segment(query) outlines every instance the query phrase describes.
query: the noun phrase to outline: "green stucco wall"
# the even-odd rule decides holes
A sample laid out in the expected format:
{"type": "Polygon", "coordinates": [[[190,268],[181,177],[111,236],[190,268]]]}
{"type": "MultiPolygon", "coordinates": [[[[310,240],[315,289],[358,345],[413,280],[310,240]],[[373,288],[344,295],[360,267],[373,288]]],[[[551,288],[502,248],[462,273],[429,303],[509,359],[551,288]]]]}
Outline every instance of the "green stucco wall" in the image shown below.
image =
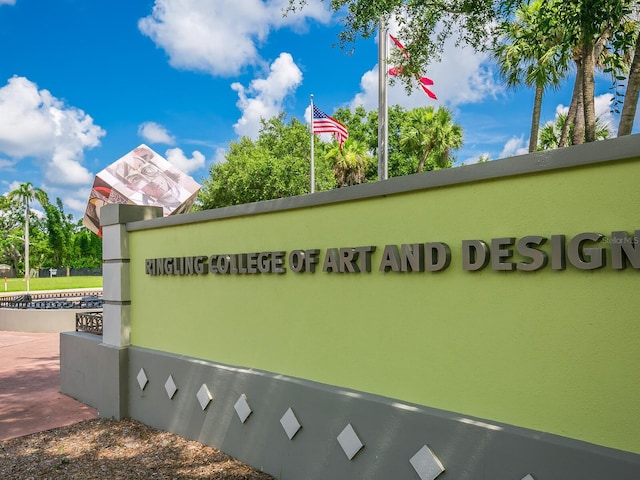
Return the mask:
{"type": "Polygon", "coordinates": [[[338,203],[131,232],[131,345],[298,377],[432,407],[560,435],[640,454],[640,384],[637,371],[640,364],[640,272],[630,267],[623,271],[606,268],[582,272],[569,264],[563,272],[548,267],[536,272],[463,271],[461,260],[461,240],[538,235],[544,236],[599,232],[608,237],[613,230],[640,231],[640,159],[618,161],[487,180],[338,203]],[[327,248],[375,245],[371,273],[323,273],[320,265],[316,273],[244,275],[145,276],[145,259],[152,258],[320,248],[322,260],[327,248]],[[385,244],[445,242],[452,248],[451,266],[444,272],[381,273],[377,269],[385,244]]]}

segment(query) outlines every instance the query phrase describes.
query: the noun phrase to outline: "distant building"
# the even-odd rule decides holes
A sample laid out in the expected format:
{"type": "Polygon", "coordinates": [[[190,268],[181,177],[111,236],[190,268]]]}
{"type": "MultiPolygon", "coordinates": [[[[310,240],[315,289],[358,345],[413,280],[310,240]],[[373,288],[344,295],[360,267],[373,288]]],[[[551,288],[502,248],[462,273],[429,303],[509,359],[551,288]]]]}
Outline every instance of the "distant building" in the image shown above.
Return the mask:
{"type": "Polygon", "coordinates": [[[6,277],[11,278],[15,277],[15,274],[12,267],[8,265],[4,264],[0,264],[0,277],[6,277]]]}

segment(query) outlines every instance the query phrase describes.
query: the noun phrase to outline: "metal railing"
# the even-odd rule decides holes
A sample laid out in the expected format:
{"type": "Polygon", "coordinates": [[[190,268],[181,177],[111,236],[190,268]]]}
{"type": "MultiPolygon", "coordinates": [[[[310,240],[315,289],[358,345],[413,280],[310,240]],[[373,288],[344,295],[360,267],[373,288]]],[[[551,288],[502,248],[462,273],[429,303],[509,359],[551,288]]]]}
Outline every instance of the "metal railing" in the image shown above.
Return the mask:
{"type": "Polygon", "coordinates": [[[61,292],[39,293],[32,293],[11,297],[4,297],[0,298],[0,308],[37,309],[68,309],[103,308],[102,291],[86,291],[82,292],[61,292]]]}
{"type": "Polygon", "coordinates": [[[76,331],[81,332],[85,332],[98,335],[103,335],[103,316],[102,312],[77,312],[76,315],[76,331]]]}

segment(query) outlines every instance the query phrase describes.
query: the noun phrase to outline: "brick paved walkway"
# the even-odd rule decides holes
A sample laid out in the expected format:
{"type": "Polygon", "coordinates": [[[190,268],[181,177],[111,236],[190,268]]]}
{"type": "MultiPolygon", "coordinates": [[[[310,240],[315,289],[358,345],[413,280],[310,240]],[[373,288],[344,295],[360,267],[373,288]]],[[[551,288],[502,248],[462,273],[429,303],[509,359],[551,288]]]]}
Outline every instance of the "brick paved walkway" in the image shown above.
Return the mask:
{"type": "Polygon", "coordinates": [[[86,419],[98,418],[96,410],[61,393],[60,392],[59,353],[59,333],[32,333],[0,331],[0,441],[54,428],[73,424],[86,419]]]}

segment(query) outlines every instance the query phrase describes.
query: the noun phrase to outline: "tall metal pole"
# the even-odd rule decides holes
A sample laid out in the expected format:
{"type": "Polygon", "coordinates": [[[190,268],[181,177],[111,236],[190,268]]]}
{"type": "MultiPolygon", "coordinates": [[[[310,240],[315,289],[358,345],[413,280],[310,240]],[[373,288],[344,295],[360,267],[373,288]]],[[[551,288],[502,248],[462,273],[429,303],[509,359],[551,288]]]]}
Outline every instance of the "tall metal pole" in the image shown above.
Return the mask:
{"type": "Polygon", "coordinates": [[[386,180],[388,177],[388,118],[387,95],[387,27],[384,17],[380,17],[379,24],[379,46],[378,53],[379,77],[378,136],[378,180],[386,180]]]}
{"type": "Polygon", "coordinates": [[[314,151],[314,141],[313,120],[314,116],[313,109],[313,93],[310,96],[310,108],[311,106],[310,113],[311,117],[310,130],[311,134],[310,143],[311,147],[310,152],[310,193],[315,193],[315,184],[314,151]]]}

